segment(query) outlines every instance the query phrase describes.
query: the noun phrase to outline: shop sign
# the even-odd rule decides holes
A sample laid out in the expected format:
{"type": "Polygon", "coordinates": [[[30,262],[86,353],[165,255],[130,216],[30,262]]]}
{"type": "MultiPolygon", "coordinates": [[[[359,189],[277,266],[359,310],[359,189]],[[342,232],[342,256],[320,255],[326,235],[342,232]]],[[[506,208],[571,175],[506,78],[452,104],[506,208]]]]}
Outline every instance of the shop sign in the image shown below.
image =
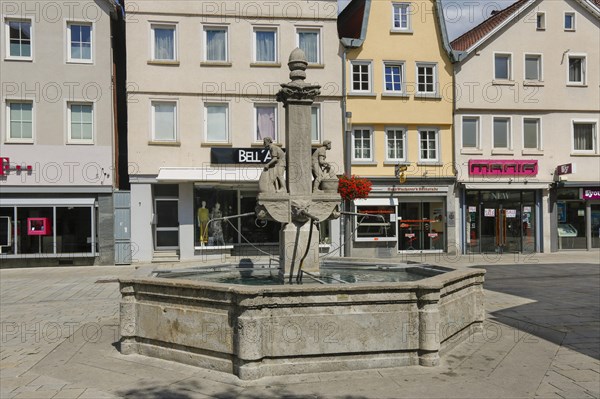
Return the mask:
{"type": "Polygon", "coordinates": [[[600,200],[600,187],[596,188],[583,188],[582,191],[582,199],[587,200],[600,200]]]}
{"type": "Polygon", "coordinates": [[[211,164],[266,164],[272,159],[268,148],[211,148],[211,164]]]}
{"type": "Polygon", "coordinates": [[[0,157],[0,176],[4,176],[9,175],[11,171],[17,172],[17,174],[23,171],[30,173],[32,172],[32,166],[23,164],[21,165],[14,165],[10,163],[10,158],[6,157],[0,157]]]}
{"type": "Polygon", "coordinates": [[[536,176],[538,172],[538,160],[469,160],[469,175],[483,175],[506,176],[536,176]]]}
{"type": "Polygon", "coordinates": [[[493,208],[486,208],[484,211],[484,216],[487,217],[495,217],[495,209],[493,208]]]}
{"type": "Polygon", "coordinates": [[[573,173],[574,169],[573,164],[571,163],[568,164],[558,165],[556,169],[556,175],[561,176],[559,175],[564,175],[573,173]]]}
{"type": "Polygon", "coordinates": [[[517,213],[516,209],[507,209],[506,212],[506,217],[509,218],[516,218],[517,214],[517,213]]]}
{"type": "Polygon", "coordinates": [[[373,186],[371,191],[375,191],[379,192],[383,191],[387,192],[412,193],[418,193],[416,192],[425,193],[429,192],[436,193],[440,193],[449,191],[447,186],[434,187],[436,186],[402,186],[403,187],[395,186],[373,186]]]}

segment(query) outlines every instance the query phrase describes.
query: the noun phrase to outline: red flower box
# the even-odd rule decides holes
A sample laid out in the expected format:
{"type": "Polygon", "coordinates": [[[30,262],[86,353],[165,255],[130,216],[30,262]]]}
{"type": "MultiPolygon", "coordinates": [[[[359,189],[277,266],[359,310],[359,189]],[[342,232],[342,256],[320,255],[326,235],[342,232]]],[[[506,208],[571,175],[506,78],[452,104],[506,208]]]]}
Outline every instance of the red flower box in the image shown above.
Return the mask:
{"type": "Polygon", "coordinates": [[[339,186],[338,191],[341,196],[343,200],[351,200],[358,199],[367,198],[372,188],[372,182],[365,178],[358,177],[354,175],[350,177],[343,175],[339,180],[339,186]]]}

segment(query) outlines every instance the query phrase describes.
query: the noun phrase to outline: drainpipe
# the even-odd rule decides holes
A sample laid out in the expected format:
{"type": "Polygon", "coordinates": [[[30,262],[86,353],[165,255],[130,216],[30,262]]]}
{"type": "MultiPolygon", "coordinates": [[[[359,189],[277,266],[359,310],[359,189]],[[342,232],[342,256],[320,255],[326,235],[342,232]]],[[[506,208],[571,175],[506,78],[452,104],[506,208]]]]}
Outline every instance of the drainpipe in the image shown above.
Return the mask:
{"type": "MultiPolygon", "coordinates": [[[[342,62],[342,109],[343,131],[344,159],[344,175],[351,176],[351,141],[350,132],[348,132],[347,115],[347,104],[346,100],[347,94],[346,71],[347,55],[348,49],[343,45],[342,62]]],[[[350,217],[344,217],[342,220],[340,233],[341,237],[341,242],[344,243],[344,247],[343,256],[347,257],[351,256],[351,248],[352,246],[350,240],[351,235],[350,232],[351,221],[350,217]]],[[[343,206],[343,210],[347,212],[351,212],[351,201],[345,199],[343,206]]]]}

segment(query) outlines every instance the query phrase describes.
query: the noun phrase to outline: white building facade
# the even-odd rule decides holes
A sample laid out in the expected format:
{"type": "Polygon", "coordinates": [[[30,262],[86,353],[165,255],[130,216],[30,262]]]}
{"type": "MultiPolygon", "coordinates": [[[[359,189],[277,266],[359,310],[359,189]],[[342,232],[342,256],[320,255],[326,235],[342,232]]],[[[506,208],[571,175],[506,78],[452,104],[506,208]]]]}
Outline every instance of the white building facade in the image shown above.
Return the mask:
{"type": "MultiPolygon", "coordinates": [[[[128,121],[133,259],[138,261],[189,260],[249,254],[258,255],[276,253],[280,225],[258,221],[253,215],[208,223],[210,219],[252,213],[255,208],[259,177],[268,153],[261,142],[269,136],[277,143],[284,143],[284,108],[274,99],[281,83],[289,81],[288,56],[296,46],[304,49],[308,60],[307,81],[322,85],[321,93],[313,107],[311,128],[315,147],[332,140],[333,150],[328,153],[328,159],[342,174],[341,113],[341,65],[336,29],[337,1],[307,2],[262,2],[157,1],[137,2],[134,10],[128,10],[127,27],[128,121]]],[[[321,243],[325,252],[335,250],[339,245],[338,223],[334,222],[321,225],[321,243]]]]}
{"type": "Polygon", "coordinates": [[[118,11],[118,3],[105,0],[93,2],[76,1],[67,3],[39,1],[17,2],[2,2],[0,18],[1,30],[0,57],[1,85],[0,110],[0,257],[3,267],[37,265],[114,264],[113,192],[115,181],[114,164],[115,132],[111,24],[118,11]]]}
{"type": "Polygon", "coordinates": [[[458,232],[464,253],[507,252],[533,253],[573,249],[600,248],[600,151],[598,147],[598,133],[600,114],[599,70],[600,60],[600,10],[595,2],[583,0],[529,1],[522,0],[496,14],[452,43],[453,49],[462,53],[456,66],[455,142],[460,202],[458,232]]]}

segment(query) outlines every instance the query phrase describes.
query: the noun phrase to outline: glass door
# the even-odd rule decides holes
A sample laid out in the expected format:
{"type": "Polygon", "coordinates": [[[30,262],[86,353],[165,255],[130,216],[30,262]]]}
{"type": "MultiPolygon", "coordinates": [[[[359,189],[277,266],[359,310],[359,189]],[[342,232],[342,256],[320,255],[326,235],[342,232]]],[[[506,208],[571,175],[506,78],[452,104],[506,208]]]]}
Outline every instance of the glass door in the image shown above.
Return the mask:
{"type": "Polygon", "coordinates": [[[178,199],[163,199],[155,198],[155,215],[156,219],[155,236],[155,241],[156,249],[179,249],[179,232],[178,209],[178,199]]]}
{"type": "Polygon", "coordinates": [[[398,251],[443,251],[445,247],[445,213],[443,201],[432,201],[430,202],[403,202],[398,205],[398,251]]]}
{"type": "MultiPolygon", "coordinates": [[[[489,198],[485,198],[487,193],[481,193],[484,200],[479,211],[481,230],[481,252],[521,252],[523,240],[523,222],[521,200],[520,192],[509,192],[495,193],[491,192],[489,198]]],[[[533,206],[529,205],[529,212],[530,218],[533,213],[533,206]]],[[[535,234],[532,230],[531,234],[535,234]]]]}

